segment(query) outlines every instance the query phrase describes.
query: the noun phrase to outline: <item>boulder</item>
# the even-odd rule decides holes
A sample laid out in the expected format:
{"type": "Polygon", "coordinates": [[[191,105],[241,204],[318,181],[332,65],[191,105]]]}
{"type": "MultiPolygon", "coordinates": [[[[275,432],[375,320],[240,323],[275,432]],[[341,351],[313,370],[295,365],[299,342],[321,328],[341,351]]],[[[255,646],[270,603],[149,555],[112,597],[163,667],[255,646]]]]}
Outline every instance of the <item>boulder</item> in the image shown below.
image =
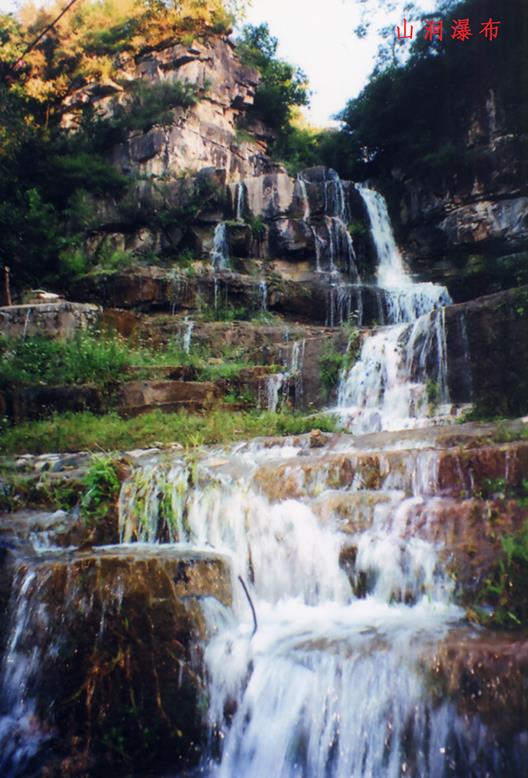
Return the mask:
{"type": "Polygon", "coordinates": [[[198,762],[206,737],[206,688],[201,646],[208,629],[200,604],[206,597],[228,606],[231,599],[230,572],[224,559],[218,555],[174,550],[170,548],[110,548],[19,564],[14,580],[10,630],[19,630],[14,639],[18,660],[22,663],[27,704],[32,706],[33,741],[46,743],[42,760],[48,761],[47,776],[116,775],[160,769],[169,764],[182,770],[198,762]],[[23,589],[26,612],[22,626],[17,622],[17,593],[23,589]]]}
{"type": "Polygon", "coordinates": [[[73,337],[79,332],[99,324],[103,310],[99,305],[61,301],[0,307],[0,331],[3,335],[12,337],[41,335],[56,339],[68,339],[73,337]]]}
{"type": "Polygon", "coordinates": [[[167,380],[155,380],[151,381],[127,381],[120,386],[120,410],[127,415],[135,415],[155,409],[171,412],[185,408],[194,411],[209,408],[214,404],[214,400],[219,396],[219,389],[212,382],[194,382],[167,380]]]}

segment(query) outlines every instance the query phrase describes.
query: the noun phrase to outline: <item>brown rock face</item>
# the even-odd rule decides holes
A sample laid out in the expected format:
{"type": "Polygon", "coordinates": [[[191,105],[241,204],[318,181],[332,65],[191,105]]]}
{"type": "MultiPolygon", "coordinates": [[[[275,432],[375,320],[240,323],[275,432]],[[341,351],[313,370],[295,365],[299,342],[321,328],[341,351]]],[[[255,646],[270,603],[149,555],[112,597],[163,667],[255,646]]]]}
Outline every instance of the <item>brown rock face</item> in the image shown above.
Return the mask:
{"type": "Polygon", "coordinates": [[[214,383],[208,382],[164,381],[160,380],[157,381],[130,381],[123,384],[121,388],[121,411],[128,415],[135,415],[155,408],[169,412],[185,408],[193,410],[201,410],[212,407],[215,397],[219,397],[219,390],[214,383]]]}
{"type": "MultiPolygon", "coordinates": [[[[203,98],[189,108],[175,108],[173,125],[167,128],[154,127],[144,135],[132,135],[125,144],[113,150],[113,162],[126,171],[132,170],[145,176],[174,174],[191,167],[195,170],[207,167],[224,168],[231,179],[256,174],[266,163],[266,145],[258,140],[241,142],[236,139],[238,122],[252,104],[259,77],[256,71],[241,64],[234,48],[225,37],[211,35],[202,41],[195,41],[189,46],[168,41],[166,45],[146,54],[136,62],[127,62],[124,67],[124,75],[129,79],[141,79],[148,83],[181,81],[193,84],[202,90],[207,86],[203,98]]],[[[107,116],[122,98],[122,90],[97,90],[90,86],[78,90],[69,100],[69,110],[62,122],[67,125],[75,123],[76,109],[86,101],[91,102],[99,113],[107,116]]]]}
{"type": "Polygon", "coordinates": [[[431,656],[424,657],[424,662],[439,697],[448,696],[462,713],[468,716],[478,714],[485,723],[492,724],[498,738],[514,736],[525,731],[528,708],[527,684],[528,672],[528,639],[526,634],[493,633],[489,631],[480,636],[459,630],[455,631],[438,646],[431,656]]]}
{"type": "Polygon", "coordinates": [[[33,660],[26,666],[28,695],[39,700],[33,726],[48,739],[48,749],[53,756],[47,775],[60,776],[118,774],[162,765],[166,759],[183,767],[196,761],[206,733],[202,721],[204,697],[203,670],[198,648],[206,627],[199,603],[201,597],[213,597],[226,605],[230,603],[230,576],[221,556],[156,549],[142,550],[113,549],[44,561],[33,567],[20,565],[14,582],[11,619],[21,618],[15,594],[22,586],[26,610],[16,645],[16,661],[21,662],[33,651],[33,660]]]}

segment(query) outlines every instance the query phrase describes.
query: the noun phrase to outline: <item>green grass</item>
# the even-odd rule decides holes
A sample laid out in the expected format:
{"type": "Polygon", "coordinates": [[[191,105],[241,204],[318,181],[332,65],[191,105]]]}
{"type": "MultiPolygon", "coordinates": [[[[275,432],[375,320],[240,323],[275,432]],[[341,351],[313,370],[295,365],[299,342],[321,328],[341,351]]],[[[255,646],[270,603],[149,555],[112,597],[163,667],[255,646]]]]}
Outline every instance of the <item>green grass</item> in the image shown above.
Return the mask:
{"type": "Polygon", "coordinates": [[[94,383],[99,385],[115,381],[119,374],[130,362],[130,352],[124,341],[118,338],[97,337],[87,333],[81,333],[71,340],[63,341],[56,341],[45,337],[11,338],[0,337],[0,387],[12,384],[32,385],[64,385],[94,383]]]}
{"type": "Polygon", "coordinates": [[[218,410],[206,415],[191,414],[187,412],[164,414],[160,411],[155,411],[130,419],[124,419],[113,413],[98,417],[90,412],[57,414],[46,420],[29,422],[11,427],[4,428],[0,444],[0,453],[5,455],[27,453],[123,450],[160,444],[180,443],[185,446],[224,443],[251,438],[255,436],[301,434],[316,429],[330,432],[336,430],[336,423],[331,417],[323,415],[307,416],[256,411],[232,412],[218,410]]]}
{"type": "Polygon", "coordinates": [[[124,339],[116,335],[100,335],[89,333],[81,333],[70,341],[56,341],[44,337],[10,338],[0,337],[0,388],[14,385],[33,386],[56,386],[88,384],[103,385],[126,379],[127,368],[135,367],[134,377],[152,378],[156,368],[171,366],[192,366],[197,372],[197,380],[212,381],[219,379],[230,379],[252,365],[241,350],[226,346],[216,357],[222,361],[211,361],[211,351],[205,346],[196,346],[187,354],[176,341],[157,348],[150,346],[130,347],[124,339]]]}

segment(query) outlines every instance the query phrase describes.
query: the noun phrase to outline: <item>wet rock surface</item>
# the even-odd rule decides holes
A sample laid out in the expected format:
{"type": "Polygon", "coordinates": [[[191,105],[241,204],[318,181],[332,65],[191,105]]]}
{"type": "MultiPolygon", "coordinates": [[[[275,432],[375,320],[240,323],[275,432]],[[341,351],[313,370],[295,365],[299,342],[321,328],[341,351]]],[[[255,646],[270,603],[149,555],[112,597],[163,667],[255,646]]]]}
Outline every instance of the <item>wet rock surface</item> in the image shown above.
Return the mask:
{"type": "Polygon", "coordinates": [[[34,737],[39,736],[49,756],[46,775],[119,774],[148,770],[152,765],[177,764],[182,768],[198,760],[206,733],[203,722],[204,677],[200,648],[206,629],[200,605],[204,597],[229,605],[231,597],[230,577],[223,559],[215,554],[164,549],[103,548],[86,553],[49,554],[39,561],[18,562],[14,576],[9,611],[12,620],[23,606],[19,597],[28,598],[27,610],[18,635],[10,650],[11,660],[24,669],[25,704],[37,700],[32,708],[34,737]]]}
{"type": "Polygon", "coordinates": [[[445,311],[447,348],[449,359],[449,382],[452,397],[456,403],[460,398],[470,399],[478,404],[482,411],[492,416],[497,414],[518,415],[528,411],[528,286],[481,298],[462,305],[448,306],[445,311]]]}

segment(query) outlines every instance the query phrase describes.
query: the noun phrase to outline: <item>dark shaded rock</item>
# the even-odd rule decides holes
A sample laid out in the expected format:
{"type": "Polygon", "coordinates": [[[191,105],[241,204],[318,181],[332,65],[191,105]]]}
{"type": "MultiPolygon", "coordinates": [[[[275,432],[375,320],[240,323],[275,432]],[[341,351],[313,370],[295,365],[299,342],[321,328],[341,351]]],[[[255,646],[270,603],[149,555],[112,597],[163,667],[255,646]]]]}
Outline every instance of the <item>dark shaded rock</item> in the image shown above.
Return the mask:
{"type": "Polygon", "coordinates": [[[492,416],[501,415],[520,415],[528,412],[528,286],[481,298],[472,302],[448,307],[445,311],[448,364],[448,381],[452,399],[456,402],[474,401],[482,413],[492,416]]]}
{"type": "Polygon", "coordinates": [[[182,769],[197,762],[207,734],[204,719],[206,695],[200,647],[207,628],[199,603],[202,597],[212,597],[228,606],[231,597],[229,572],[223,558],[214,554],[179,552],[168,549],[116,549],[50,559],[19,567],[14,584],[14,595],[24,583],[28,611],[17,645],[19,657],[31,652],[39,661],[31,663],[26,693],[36,701],[35,732],[41,731],[50,739],[45,750],[52,757],[47,774],[55,776],[129,774],[170,765],[182,769]]]}
{"type": "Polygon", "coordinates": [[[56,411],[65,412],[91,411],[95,413],[104,413],[109,409],[111,401],[110,392],[99,387],[87,385],[78,386],[40,387],[22,388],[14,387],[4,391],[3,395],[6,415],[16,423],[28,420],[42,418],[56,411]]]}

